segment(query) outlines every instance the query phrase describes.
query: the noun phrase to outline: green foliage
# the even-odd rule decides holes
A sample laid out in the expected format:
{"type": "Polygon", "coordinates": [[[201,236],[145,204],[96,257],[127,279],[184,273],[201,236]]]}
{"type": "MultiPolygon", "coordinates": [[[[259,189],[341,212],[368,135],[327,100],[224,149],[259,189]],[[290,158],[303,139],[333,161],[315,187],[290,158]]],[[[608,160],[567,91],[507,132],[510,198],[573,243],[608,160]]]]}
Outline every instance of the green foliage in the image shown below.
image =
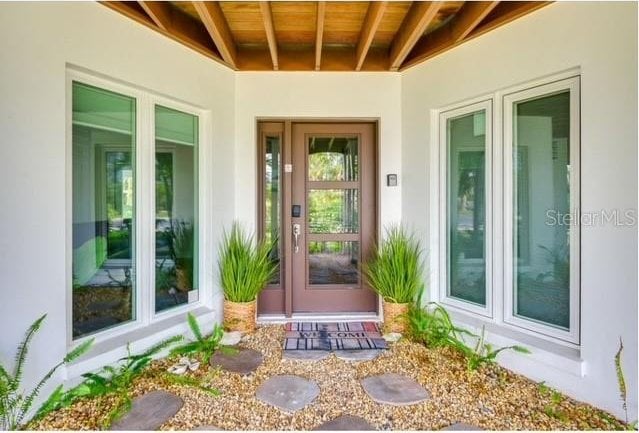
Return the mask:
{"type": "MultiPolygon", "coordinates": [[[[39,394],[44,386],[59,367],[73,361],[89,350],[94,340],[88,340],[78,346],[68,353],[59,363],[52,367],[30,392],[26,393],[22,390],[22,378],[30,344],[46,318],[46,314],[36,320],[28,329],[23,339],[19,345],[15,357],[15,364],[11,374],[8,369],[0,364],[0,429],[5,430],[16,430],[26,421],[26,417],[32,406],[35,399],[39,394]]],[[[47,402],[62,392],[62,386],[58,386],[36,413],[36,416],[41,416],[50,410],[47,402]]]]}
{"type": "Polygon", "coordinates": [[[212,333],[208,336],[204,336],[194,315],[188,312],[187,320],[190,328],[195,338],[195,340],[175,348],[171,351],[171,355],[183,355],[195,353],[199,355],[201,362],[208,364],[213,353],[220,348],[220,340],[222,339],[224,332],[222,327],[217,324],[215,325],[212,333]]]}
{"type": "Polygon", "coordinates": [[[201,381],[195,378],[187,376],[173,374],[171,373],[164,373],[163,378],[170,383],[195,388],[214,396],[217,396],[221,393],[217,389],[210,387],[206,385],[201,381]]]}
{"type": "Polygon", "coordinates": [[[515,345],[498,348],[493,348],[495,347],[485,341],[485,327],[482,326],[482,330],[480,336],[478,336],[475,346],[472,350],[467,349],[466,352],[468,370],[477,370],[481,365],[495,362],[498,354],[506,350],[513,350],[520,353],[530,354],[530,351],[526,348],[521,346],[515,345]]]}
{"type": "Polygon", "coordinates": [[[628,427],[632,430],[637,430],[637,420],[632,424],[628,424],[627,397],[627,391],[625,378],[621,362],[621,358],[624,347],[621,336],[619,338],[619,348],[615,355],[614,360],[619,391],[623,409],[625,414],[625,422],[628,427]]]}
{"type": "Polygon", "coordinates": [[[420,244],[415,235],[407,232],[403,227],[393,225],[387,228],[385,239],[374,251],[370,260],[363,265],[363,270],[372,288],[388,302],[401,303],[413,303],[423,285],[421,281],[423,270],[422,252],[420,244]]]}
{"type": "Polygon", "coordinates": [[[567,414],[561,409],[561,404],[563,400],[563,395],[555,390],[551,389],[542,383],[540,386],[540,392],[542,385],[544,390],[543,393],[544,395],[551,394],[551,399],[550,403],[544,406],[544,413],[549,417],[557,419],[562,422],[566,422],[568,418],[567,414]]]}
{"type": "Polygon", "coordinates": [[[225,299],[234,302],[250,302],[256,300],[257,296],[277,270],[277,263],[271,260],[270,253],[273,247],[272,243],[254,241],[254,236],[245,232],[238,223],[234,223],[229,234],[225,232],[221,246],[218,261],[221,284],[224,291],[225,299]]]}

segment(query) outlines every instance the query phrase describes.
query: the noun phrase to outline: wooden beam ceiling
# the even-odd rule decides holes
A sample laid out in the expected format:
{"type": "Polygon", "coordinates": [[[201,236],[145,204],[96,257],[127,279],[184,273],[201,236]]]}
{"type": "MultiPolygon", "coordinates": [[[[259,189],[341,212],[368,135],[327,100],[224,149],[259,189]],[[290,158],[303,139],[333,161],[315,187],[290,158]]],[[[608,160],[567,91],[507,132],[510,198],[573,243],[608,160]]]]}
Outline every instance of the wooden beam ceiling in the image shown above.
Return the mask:
{"type": "Polygon", "coordinates": [[[203,23],[222,56],[225,61],[235,69],[237,69],[237,49],[227,22],[218,1],[195,1],[193,5],[203,23]]]}
{"type": "Polygon", "coordinates": [[[103,1],[104,5],[207,56],[236,70],[355,71],[401,71],[523,16],[550,3],[529,1],[407,1],[334,2],[316,1],[282,2],[154,1],[103,1]]]}
{"type": "Polygon", "coordinates": [[[325,1],[318,1],[317,4],[316,32],[315,43],[315,70],[319,71],[321,67],[322,45],[324,29],[324,24],[326,8],[326,4],[325,1]]]}
{"type": "Polygon", "coordinates": [[[368,8],[356,50],[356,63],[355,70],[360,71],[374,38],[375,34],[383,16],[388,2],[384,1],[377,2],[371,2],[368,8]]]}
{"type": "Polygon", "coordinates": [[[278,71],[279,67],[278,50],[276,37],[274,29],[271,5],[270,2],[260,2],[260,7],[262,14],[269,50],[273,67],[273,71],[274,70],[278,71]]]}
{"type": "Polygon", "coordinates": [[[393,40],[390,51],[390,71],[397,71],[413,48],[419,39],[424,33],[429,24],[435,17],[443,2],[438,1],[434,2],[429,2],[415,1],[412,5],[393,40]]]}
{"type": "Polygon", "coordinates": [[[550,3],[537,1],[518,1],[496,2],[466,2],[453,19],[444,26],[425,36],[416,44],[412,52],[400,69],[403,70],[449,50],[460,44],[540,8],[550,3]]]}

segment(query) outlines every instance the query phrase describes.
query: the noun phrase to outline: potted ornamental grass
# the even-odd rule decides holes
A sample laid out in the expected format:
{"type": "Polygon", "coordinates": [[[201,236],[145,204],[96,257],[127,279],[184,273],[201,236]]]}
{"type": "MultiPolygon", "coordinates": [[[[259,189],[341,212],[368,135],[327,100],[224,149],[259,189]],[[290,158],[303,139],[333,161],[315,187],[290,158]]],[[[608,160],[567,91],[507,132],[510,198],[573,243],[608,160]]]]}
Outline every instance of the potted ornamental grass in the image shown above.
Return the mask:
{"type": "Polygon", "coordinates": [[[236,221],[229,232],[225,232],[219,254],[219,266],[220,282],[224,292],[224,328],[228,331],[238,331],[249,332],[254,330],[256,326],[256,311],[257,297],[277,270],[277,263],[271,260],[270,253],[273,245],[264,241],[257,241],[253,234],[248,234],[236,221]]]}
{"type": "Polygon", "coordinates": [[[388,333],[393,332],[404,333],[407,328],[407,314],[410,307],[423,287],[422,278],[424,268],[420,243],[413,233],[409,233],[400,226],[392,226],[387,228],[385,238],[374,250],[370,259],[364,264],[363,269],[370,285],[375,292],[382,297],[383,303],[384,332],[388,333]]]}

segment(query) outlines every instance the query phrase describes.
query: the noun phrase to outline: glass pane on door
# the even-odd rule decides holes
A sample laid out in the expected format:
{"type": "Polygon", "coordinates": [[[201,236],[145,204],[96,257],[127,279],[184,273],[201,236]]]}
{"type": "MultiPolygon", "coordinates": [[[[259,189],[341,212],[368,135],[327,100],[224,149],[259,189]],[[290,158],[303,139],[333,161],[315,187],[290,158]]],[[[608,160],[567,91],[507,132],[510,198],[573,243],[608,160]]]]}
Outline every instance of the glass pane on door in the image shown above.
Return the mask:
{"type": "Polygon", "coordinates": [[[308,252],[309,270],[309,283],[315,285],[358,284],[359,254],[359,243],[350,241],[322,241],[318,242],[309,242],[308,252]]]}
{"type": "Polygon", "coordinates": [[[309,140],[309,158],[308,162],[309,166],[308,179],[311,181],[354,181],[358,180],[359,165],[358,150],[358,137],[311,137],[309,140]]]}
{"type": "Polygon", "coordinates": [[[514,113],[515,135],[513,150],[513,174],[514,240],[513,251],[515,298],[514,314],[568,330],[570,319],[570,224],[561,224],[561,215],[568,215],[570,207],[570,91],[516,103],[514,113]]]}
{"type": "Polygon", "coordinates": [[[359,227],[358,189],[326,189],[324,190],[310,190],[308,195],[309,203],[309,216],[308,225],[310,233],[358,233],[359,227]]]}
{"type": "Polygon", "coordinates": [[[270,257],[272,261],[278,264],[278,270],[268,283],[279,286],[281,277],[281,269],[279,267],[281,252],[280,225],[281,191],[280,172],[281,174],[281,139],[279,134],[272,135],[267,135],[265,139],[264,168],[264,189],[262,193],[264,200],[264,241],[273,246],[271,250],[270,257]]]}

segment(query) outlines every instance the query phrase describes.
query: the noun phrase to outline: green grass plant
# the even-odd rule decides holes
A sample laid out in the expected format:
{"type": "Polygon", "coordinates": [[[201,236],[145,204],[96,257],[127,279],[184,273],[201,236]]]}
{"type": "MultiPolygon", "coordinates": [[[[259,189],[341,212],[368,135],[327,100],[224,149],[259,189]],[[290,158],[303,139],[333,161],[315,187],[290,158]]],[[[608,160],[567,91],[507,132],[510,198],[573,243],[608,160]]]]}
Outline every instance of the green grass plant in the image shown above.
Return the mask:
{"type": "Polygon", "coordinates": [[[386,302],[401,303],[413,303],[423,285],[422,279],[424,267],[422,257],[422,251],[420,243],[414,233],[410,233],[404,228],[396,224],[387,228],[385,238],[375,249],[369,261],[364,264],[363,271],[374,291],[380,295],[386,302]]]}
{"type": "Polygon", "coordinates": [[[238,223],[233,223],[230,233],[225,232],[220,249],[218,265],[221,285],[224,291],[225,300],[235,302],[251,302],[256,300],[257,296],[277,270],[277,263],[271,260],[270,255],[273,244],[262,241],[257,241],[253,235],[246,232],[238,223]]]}

